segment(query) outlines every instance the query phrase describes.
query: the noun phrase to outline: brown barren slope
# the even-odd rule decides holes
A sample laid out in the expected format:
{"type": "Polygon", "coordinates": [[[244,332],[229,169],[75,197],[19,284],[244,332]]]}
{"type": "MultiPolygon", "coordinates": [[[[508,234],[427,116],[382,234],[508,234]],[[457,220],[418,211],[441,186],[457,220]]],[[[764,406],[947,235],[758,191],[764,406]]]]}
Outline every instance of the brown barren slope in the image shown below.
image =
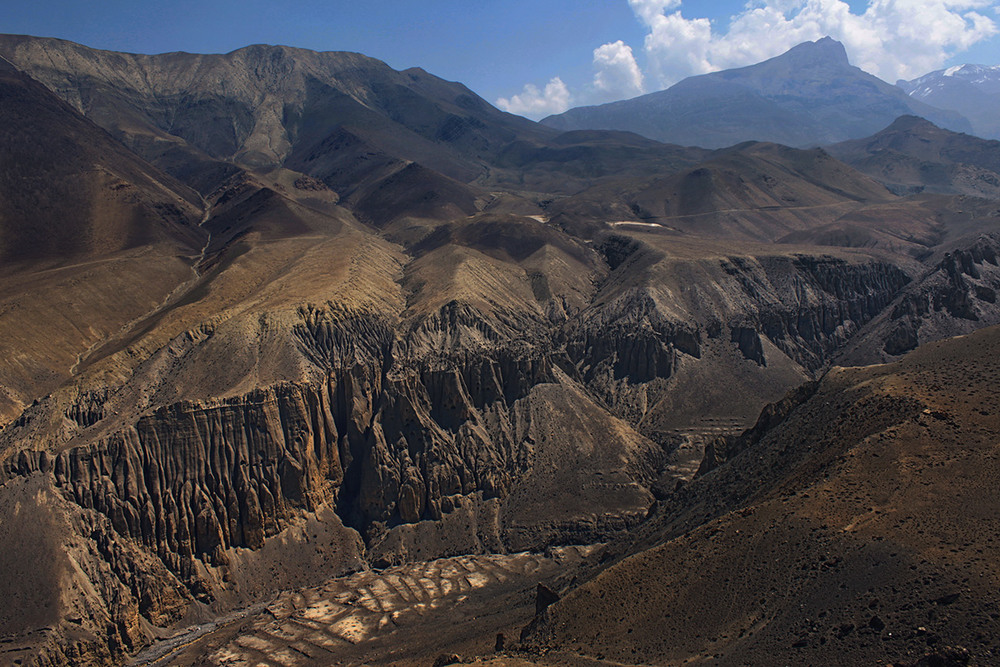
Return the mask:
{"type": "Polygon", "coordinates": [[[196,225],[201,215],[199,196],[169,176],[148,165],[29,77],[0,61],[0,282],[0,424],[16,416],[31,399],[46,394],[69,376],[79,353],[163,301],[175,287],[192,278],[191,264],[205,241],[205,233],[196,225]]]}
{"type": "Polygon", "coordinates": [[[530,641],[533,647],[555,652],[541,662],[577,655],[630,664],[671,664],[689,661],[728,664],[833,664],[910,663],[951,646],[966,648],[976,664],[992,664],[1000,651],[997,576],[1000,548],[996,486],[1000,473],[997,433],[1000,329],[994,327],[967,336],[926,345],[892,365],[834,369],[824,378],[816,393],[760,442],[671,498],[640,542],[663,541],[621,561],[571,592],[553,607],[530,641]]]}
{"type": "Polygon", "coordinates": [[[787,234],[829,223],[867,204],[891,201],[896,198],[880,184],[833,158],[820,149],[798,150],[775,144],[749,142],[715,152],[698,165],[675,173],[660,172],[601,183],[553,203],[548,209],[554,221],[579,234],[593,233],[586,222],[621,224],[638,223],[680,234],[747,241],[773,241],[787,234]]]}
{"type": "Polygon", "coordinates": [[[994,198],[1000,197],[1000,142],[988,140],[939,128],[927,120],[913,116],[902,116],[885,129],[869,137],[840,143],[826,148],[831,154],[886,185],[896,192],[922,192],[955,193],[994,198]]]}

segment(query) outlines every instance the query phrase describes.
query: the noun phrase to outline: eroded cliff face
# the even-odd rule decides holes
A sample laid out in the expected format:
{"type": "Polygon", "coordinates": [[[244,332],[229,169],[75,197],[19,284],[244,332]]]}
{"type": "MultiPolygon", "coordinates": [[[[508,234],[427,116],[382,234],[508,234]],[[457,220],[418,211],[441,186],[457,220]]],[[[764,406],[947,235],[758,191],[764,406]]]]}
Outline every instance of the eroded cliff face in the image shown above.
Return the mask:
{"type": "Polygon", "coordinates": [[[844,354],[844,363],[863,364],[890,361],[922,344],[957,335],[967,334],[979,328],[1000,323],[1000,307],[997,303],[997,294],[1000,287],[1000,242],[995,234],[984,234],[954,245],[953,249],[940,255],[917,280],[907,286],[864,335],[850,344],[844,354]]]}
{"type": "Polygon", "coordinates": [[[946,254],[921,283],[919,290],[910,291],[894,306],[890,318],[894,325],[887,336],[883,349],[888,355],[899,355],[913,349],[921,342],[927,342],[940,336],[941,323],[934,321],[945,319],[947,324],[960,320],[981,325],[996,323],[1000,314],[997,304],[997,290],[1000,286],[1000,269],[997,256],[1000,244],[993,236],[983,236],[966,249],[958,249],[946,254]],[[927,329],[921,338],[921,328],[927,329]]]}
{"type": "Polygon", "coordinates": [[[653,517],[624,542],[606,548],[602,566],[563,580],[560,598],[528,627],[521,639],[534,654],[643,664],[678,664],[710,653],[719,664],[797,664],[827,654],[817,662],[858,664],[886,660],[916,664],[991,661],[995,631],[977,624],[998,622],[982,610],[996,607],[996,588],[961,584],[989,577],[996,561],[993,530],[985,530],[984,522],[995,521],[996,436],[999,329],[992,327],[970,335],[926,345],[897,362],[860,368],[834,368],[822,379],[764,410],[754,428],[730,443],[729,461],[663,501],[653,517]]]}
{"type": "MultiPolygon", "coordinates": [[[[170,627],[203,605],[222,611],[260,598],[274,588],[277,568],[291,568],[282,580],[291,585],[358,568],[474,552],[502,552],[608,540],[643,520],[679,440],[667,436],[662,420],[693,377],[723,377],[735,358],[745,364],[745,382],[763,380],[774,395],[824,365],[845,340],[886,305],[908,278],[886,263],[829,257],[728,257],[688,263],[714,280],[690,292],[654,283],[623,288],[615,282],[633,267],[624,258],[585,309],[550,317],[544,304],[526,315],[451,301],[426,315],[411,318],[327,305],[302,305],[293,314],[266,318],[281,356],[299,356],[305,369],[295,379],[229,395],[151,405],[135,417],[120,412],[146,376],[46,397],[4,431],[3,489],[32,483],[46,488],[80,541],[96,545],[78,558],[89,563],[85,578],[113,594],[98,596],[100,612],[81,617],[109,660],[145,644],[150,627],[170,627]],[[272,328],[284,322],[284,338],[272,328]]],[[[201,347],[225,348],[233,327],[204,325],[174,340],[160,382],[176,382],[201,347]]],[[[61,624],[52,646],[71,646],[71,625],[61,624]]],[[[768,392],[745,399],[757,411],[768,392]]],[[[663,256],[642,260],[654,272],[663,256]]]]}
{"type": "Polygon", "coordinates": [[[666,435],[700,417],[737,416],[748,427],[765,402],[778,400],[789,389],[820,372],[857,332],[886,308],[912,278],[890,262],[854,257],[764,254],[760,256],[723,255],[716,258],[678,259],[679,252],[630,240],[610,244],[614,262],[623,267],[611,275],[592,306],[564,327],[567,353],[587,387],[620,416],[640,425],[642,433],[664,443],[675,436],[666,435]],[[642,286],[618,281],[620,275],[645,274],[642,286]],[[704,400],[681,397],[688,392],[698,392],[704,400]]]}
{"type": "Polygon", "coordinates": [[[793,279],[785,292],[793,298],[782,300],[783,307],[770,309],[760,314],[760,324],[763,333],[789,356],[810,370],[819,370],[863,326],[881,312],[911,279],[897,266],[883,262],[853,265],[831,258],[797,257],[792,263],[794,268],[793,279]]]}
{"type": "MultiPolygon", "coordinates": [[[[267,560],[263,553],[310,517],[320,517],[334,535],[325,544],[297,544],[304,551],[327,550],[322,576],[362,567],[360,533],[374,562],[383,564],[450,553],[540,548],[553,543],[605,540],[643,518],[652,496],[646,490],[655,471],[659,449],[621,422],[602,413],[546,353],[502,346],[490,353],[435,354],[422,360],[395,357],[392,332],[381,317],[334,315],[305,307],[290,334],[304,355],[325,371],[321,382],[282,383],[227,398],[183,401],[156,408],[108,435],[105,422],[119,419],[114,408],[129,386],[83,392],[67,407],[50,398],[34,406],[5,436],[26,446],[3,463],[5,487],[29,480],[48,487],[81,536],[88,536],[98,547],[83,558],[94,563],[93,579],[117,591],[99,614],[119,629],[101,641],[111,659],[146,642],[138,617],[157,627],[180,621],[198,603],[224,609],[267,592],[246,560],[267,560]],[[566,485],[551,465],[571,449],[577,456],[572,472],[589,479],[605,471],[617,475],[613,482],[582,495],[591,501],[580,507],[579,480],[566,485]],[[67,445],[52,451],[30,448],[31,434],[54,419],[64,419],[70,434],[67,445]],[[577,428],[580,437],[566,444],[553,434],[561,428],[577,428]],[[546,470],[532,472],[538,455],[548,462],[546,470]],[[599,448],[586,437],[602,430],[604,434],[599,448]]],[[[65,647],[68,634],[54,644],[65,647]]]]}
{"type": "MultiPolygon", "coordinates": [[[[6,463],[6,476],[46,472],[77,504],[109,516],[117,532],[143,543],[179,572],[184,558],[199,557],[213,563],[225,562],[223,552],[232,547],[258,548],[280,529],[289,513],[334,502],[348,524],[364,532],[373,522],[409,523],[442,517],[442,499],[481,493],[485,499],[505,496],[532,463],[523,404],[537,385],[560,383],[549,357],[500,351],[491,358],[435,359],[435,367],[397,369],[389,356],[331,370],[320,385],[284,383],[227,399],[181,402],[155,409],[121,431],[90,444],[55,452],[24,450],[6,463]]],[[[101,393],[90,393],[67,411],[84,427],[97,423],[104,411],[101,393]]],[[[331,356],[347,358],[350,347],[364,343],[348,335],[349,329],[322,329],[343,342],[331,356]]],[[[368,323],[363,329],[378,332],[378,324],[368,323]]]]}

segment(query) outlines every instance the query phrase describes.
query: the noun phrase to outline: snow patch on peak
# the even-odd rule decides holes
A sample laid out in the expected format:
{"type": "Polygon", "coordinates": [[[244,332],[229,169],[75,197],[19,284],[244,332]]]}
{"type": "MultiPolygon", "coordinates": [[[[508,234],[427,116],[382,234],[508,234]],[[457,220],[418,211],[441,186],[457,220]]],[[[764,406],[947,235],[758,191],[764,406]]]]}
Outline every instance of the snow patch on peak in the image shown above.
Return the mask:
{"type": "Polygon", "coordinates": [[[951,77],[960,72],[966,65],[960,65],[954,66],[949,68],[944,71],[943,76],[951,77]]]}

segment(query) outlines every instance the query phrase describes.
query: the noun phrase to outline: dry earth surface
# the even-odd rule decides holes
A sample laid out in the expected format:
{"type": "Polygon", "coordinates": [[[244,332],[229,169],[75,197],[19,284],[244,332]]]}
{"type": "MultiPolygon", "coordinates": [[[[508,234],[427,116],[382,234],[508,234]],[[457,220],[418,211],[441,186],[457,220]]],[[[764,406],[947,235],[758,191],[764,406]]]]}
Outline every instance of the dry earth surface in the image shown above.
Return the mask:
{"type": "MultiPolygon", "coordinates": [[[[824,152],[751,142],[713,151],[658,143],[626,132],[557,131],[496,110],[465,88],[416,69],[397,72],[365,56],[256,45],[224,55],[109,53],[57,40],[0,35],[0,542],[0,661],[21,664],[435,663],[442,654],[503,664],[910,661],[955,644],[986,665],[995,652],[992,531],[994,329],[978,330],[1000,322],[1000,207],[992,192],[953,175],[939,191],[908,194],[876,169],[857,170],[824,152]]],[[[995,146],[920,125],[910,129],[937,142],[898,141],[898,175],[916,160],[988,170],[995,146]]],[[[893,140],[897,127],[863,145],[893,140]]]]}

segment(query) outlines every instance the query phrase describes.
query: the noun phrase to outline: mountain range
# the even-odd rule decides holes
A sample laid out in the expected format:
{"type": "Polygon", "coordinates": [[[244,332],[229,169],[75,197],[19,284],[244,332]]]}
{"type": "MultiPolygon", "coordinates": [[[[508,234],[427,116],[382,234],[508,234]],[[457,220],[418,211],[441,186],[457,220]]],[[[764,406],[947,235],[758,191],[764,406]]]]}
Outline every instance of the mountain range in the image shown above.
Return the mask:
{"type": "Polygon", "coordinates": [[[953,131],[971,132],[970,122],[958,113],[937,108],[851,65],[843,45],[829,38],[798,45],[782,55],[754,65],[687,78],[665,90],[622,101],[590,107],[579,107],[544,119],[541,124],[561,130],[596,129],[631,131],[662,142],[720,148],[745,141],[769,141],[797,147],[809,147],[865,137],[887,126],[900,115],[918,115],[953,131]]]}
{"type": "Polygon", "coordinates": [[[997,588],[978,584],[994,570],[994,375],[1000,284],[1000,146],[909,115],[918,111],[965,130],[961,117],[940,114],[848,65],[841,46],[824,39],[757,66],[688,84],[735,97],[749,124],[846,140],[826,148],[742,139],[723,146],[733,118],[671,145],[623,128],[562,130],[498,111],[466,88],[415,68],[401,72],[359,54],[256,45],[222,55],[112,53],[54,39],[0,35],[0,543],[0,655],[12,664],[453,664],[667,664],[695,658],[723,663],[993,660],[997,588]],[[799,92],[780,102],[760,92],[782,90],[799,92]]]}

